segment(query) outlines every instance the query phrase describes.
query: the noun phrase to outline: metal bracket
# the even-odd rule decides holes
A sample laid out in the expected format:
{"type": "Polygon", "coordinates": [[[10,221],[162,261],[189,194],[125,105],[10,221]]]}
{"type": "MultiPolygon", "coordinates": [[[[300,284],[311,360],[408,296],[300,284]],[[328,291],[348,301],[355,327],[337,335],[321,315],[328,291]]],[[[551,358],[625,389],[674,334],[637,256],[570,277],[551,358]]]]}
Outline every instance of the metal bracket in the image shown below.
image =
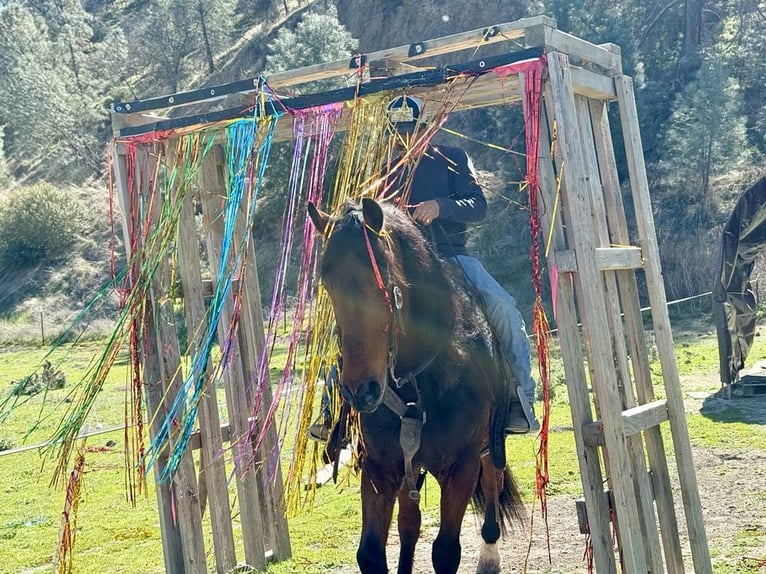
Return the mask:
{"type": "Polygon", "coordinates": [[[487,28],[483,29],[482,34],[482,41],[486,41],[491,38],[497,36],[499,32],[499,27],[495,25],[487,28]]]}
{"type": "Polygon", "coordinates": [[[427,52],[427,47],[425,42],[418,42],[416,43],[410,44],[408,53],[408,57],[412,57],[419,56],[427,52]]]}
{"type": "Polygon", "coordinates": [[[351,59],[349,63],[349,69],[357,69],[362,67],[367,64],[367,54],[355,54],[351,59]]]}

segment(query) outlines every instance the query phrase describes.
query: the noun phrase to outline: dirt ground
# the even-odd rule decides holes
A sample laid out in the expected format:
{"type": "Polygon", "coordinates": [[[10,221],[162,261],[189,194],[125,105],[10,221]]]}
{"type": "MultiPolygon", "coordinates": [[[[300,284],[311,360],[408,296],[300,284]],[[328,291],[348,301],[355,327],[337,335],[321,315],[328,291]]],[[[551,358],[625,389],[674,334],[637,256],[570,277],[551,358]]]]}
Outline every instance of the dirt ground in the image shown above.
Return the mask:
{"type": "MultiPolygon", "coordinates": [[[[694,447],[693,452],[707,535],[715,572],[738,574],[766,574],[766,440],[762,449],[741,448],[735,443],[710,448],[694,447]]],[[[550,559],[545,530],[538,511],[535,515],[531,546],[527,530],[502,542],[501,550],[503,573],[565,574],[588,573],[588,567],[584,559],[585,539],[579,532],[575,509],[575,496],[551,496],[548,501],[548,516],[550,547],[550,559]]],[[[699,412],[715,420],[718,412],[740,412],[736,419],[757,426],[761,431],[766,430],[766,394],[745,398],[722,399],[705,392],[687,391],[685,397],[687,412],[699,412]]],[[[463,552],[459,573],[464,574],[475,572],[481,542],[478,519],[469,513],[465,519],[461,541],[463,552]]],[[[425,524],[416,553],[416,573],[432,572],[430,557],[431,543],[437,534],[438,524],[425,524]]],[[[396,572],[397,536],[394,528],[389,539],[389,566],[392,572],[396,572]]],[[[708,382],[696,380],[688,386],[682,381],[682,388],[716,388],[717,380],[708,382]]],[[[685,560],[689,573],[694,572],[688,545],[684,539],[685,560]]],[[[335,570],[333,574],[348,574],[358,571],[354,565],[335,570]]],[[[682,537],[687,535],[682,510],[677,510],[682,537]]],[[[674,496],[678,508],[682,497],[676,486],[674,496]]],[[[676,462],[671,459],[669,463],[672,475],[676,462]]]]}

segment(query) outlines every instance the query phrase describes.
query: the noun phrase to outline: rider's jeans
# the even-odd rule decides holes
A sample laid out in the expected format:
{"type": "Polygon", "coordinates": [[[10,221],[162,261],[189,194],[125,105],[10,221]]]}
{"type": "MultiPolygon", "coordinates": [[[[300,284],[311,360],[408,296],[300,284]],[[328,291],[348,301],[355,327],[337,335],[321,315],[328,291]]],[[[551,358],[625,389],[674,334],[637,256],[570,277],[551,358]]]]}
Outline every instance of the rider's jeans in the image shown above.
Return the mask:
{"type": "Polygon", "coordinates": [[[535,390],[536,384],[531,375],[531,360],[529,340],[526,333],[524,320],[517,308],[515,300],[486,270],[482,264],[477,258],[466,255],[455,256],[468,279],[484,298],[489,323],[502,344],[510,363],[511,369],[525,392],[531,403],[535,402],[535,390]]]}

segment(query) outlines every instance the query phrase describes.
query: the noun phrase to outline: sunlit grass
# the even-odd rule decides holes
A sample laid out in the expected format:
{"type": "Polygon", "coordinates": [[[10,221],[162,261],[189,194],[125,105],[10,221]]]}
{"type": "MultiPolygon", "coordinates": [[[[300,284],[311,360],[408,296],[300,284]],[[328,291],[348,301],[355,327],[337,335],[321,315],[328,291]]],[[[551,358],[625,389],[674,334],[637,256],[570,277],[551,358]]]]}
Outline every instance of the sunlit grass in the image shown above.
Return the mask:
{"type": "MultiPolygon", "coordinates": [[[[165,572],[153,481],[150,475],[147,495],[139,497],[134,509],[126,500],[122,430],[90,437],[86,445],[99,448],[86,454],[86,472],[77,525],[75,568],[80,572],[114,571],[141,574],[165,572]]],[[[64,500],[63,490],[50,490],[51,460],[45,464],[37,449],[0,457],[0,491],[4,504],[0,505],[0,572],[16,573],[49,565],[56,546],[64,500]]],[[[329,484],[317,490],[313,501],[289,521],[293,558],[268,569],[279,574],[296,572],[321,573],[342,565],[353,564],[361,524],[358,478],[344,473],[342,485],[329,484]]],[[[46,441],[70,404],[62,401],[87,371],[93,357],[101,353],[103,342],[87,342],[71,351],[54,354],[48,359],[67,376],[67,387],[49,393],[45,407],[40,394],[17,408],[11,417],[0,425],[0,440],[11,439],[16,447],[46,441]],[[31,423],[42,413],[51,415],[29,433],[31,423]]],[[[553,391],[549,444],[550,495],[579,496],[582,491],[564,377],[556,347],[551,350],[553,391]]],[[[742,447],[762,448],[766,441],[763,429],[742,422],[735,411],[718,410],[714,421],[703,410],[702,414],[691,413],[687,419],[693,446],[711,446],[734,443],[742,447]]],[[[86,422],[89,430],[124,424],[124,400],[128,383],[125,357],[119,358],[86,422]]],[[[717,371],[717,346],[714,335],[699,336],[690,334],[676,339],[679,368],[683,379],[695,381],[694,373],[709,375],[717,371]]],[[[514,436],[506,440],[507,457],[527,505],[534,501],[537,440],[530,436],[514,436]]],[[[48,349],[34,346],[0,354],[0,392],[6,393],[12,381],[27,375],[41,363],[48,349]]],[[[756,572],[732,566],[753,538],[744,532],[736,548],[721,550],[714,546],[721,572],[756,572]]],[[[437,522],[439,490],[434,479],[427,479],[423,497],[424,526],[437,522]]],[[[271,366],[271,384],[277,383],[287,356],[284,346],[277,346],[271,366]]],[[[282,457],[284,474],[292,454],[295,421],[290,417],[282,457]]],[[[242,555],[236,501],[236,489],[233,480],[229,495],[234,508],[238,555],[242,555]]],[[[214,569],[210,524],[205,522],[209,569],[214,569]]],[[[766,355],[766,342],[759,336],[751,353],[753,357],[766,355]]],[[[219,389],[219,403],[225,419],[223,389],[219,389]]]]}

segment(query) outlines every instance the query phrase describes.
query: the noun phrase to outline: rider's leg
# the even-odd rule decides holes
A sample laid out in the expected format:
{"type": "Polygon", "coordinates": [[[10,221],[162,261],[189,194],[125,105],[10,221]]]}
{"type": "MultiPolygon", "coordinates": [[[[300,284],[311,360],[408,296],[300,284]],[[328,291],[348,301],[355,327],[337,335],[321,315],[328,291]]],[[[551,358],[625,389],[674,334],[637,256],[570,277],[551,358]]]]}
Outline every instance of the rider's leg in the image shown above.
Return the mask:
{"type": "MultiPolygon", "coordinates": [[[[528,401],[530,407],[534,404],[536,383],[531,374],[531,358],[529,341],[525,329],[524,321],[516,305],[515,300],[486,270],[479,260],[472,256],[458,255],[456,258],[466,277],[483,298],[489,323],[502,345],[513,373],[528,401]]],[[[533,412],[526,413],[531,429],[535,430],[538,425],[533,412]]]]}

